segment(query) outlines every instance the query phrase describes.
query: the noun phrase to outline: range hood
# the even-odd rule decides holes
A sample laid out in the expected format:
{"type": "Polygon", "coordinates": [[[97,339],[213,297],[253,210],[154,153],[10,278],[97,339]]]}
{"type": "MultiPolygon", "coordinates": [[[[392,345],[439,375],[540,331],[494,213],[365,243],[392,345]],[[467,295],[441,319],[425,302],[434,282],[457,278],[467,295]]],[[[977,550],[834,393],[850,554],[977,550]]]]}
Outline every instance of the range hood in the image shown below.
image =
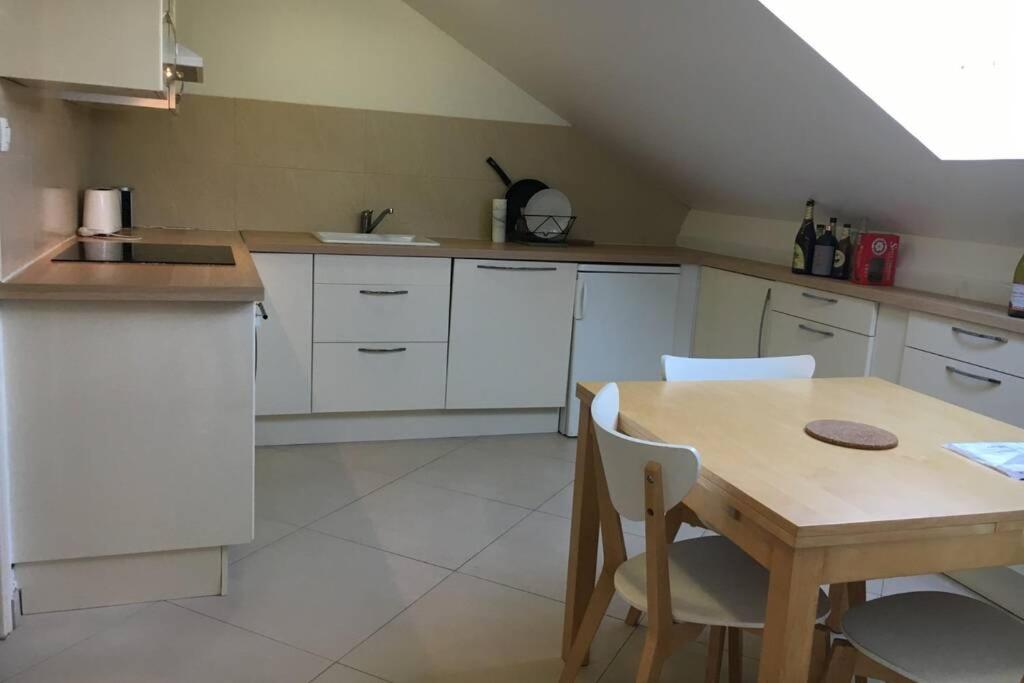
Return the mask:
{"type": "Polygon", "coordinates": [[[176,110],[187,83],[203,83],[204,65],[203,58],[185,45],[176,43],[171,46],[173,52],[169,55],[165,55],[163,67],[164,91],[159,93],[139,92],[126,92],[120,89],[93,86],[87,89],[79,89],[74,86],[65,84],[60,90],[60,97],[64,100],[105,104],[176,110]]]}

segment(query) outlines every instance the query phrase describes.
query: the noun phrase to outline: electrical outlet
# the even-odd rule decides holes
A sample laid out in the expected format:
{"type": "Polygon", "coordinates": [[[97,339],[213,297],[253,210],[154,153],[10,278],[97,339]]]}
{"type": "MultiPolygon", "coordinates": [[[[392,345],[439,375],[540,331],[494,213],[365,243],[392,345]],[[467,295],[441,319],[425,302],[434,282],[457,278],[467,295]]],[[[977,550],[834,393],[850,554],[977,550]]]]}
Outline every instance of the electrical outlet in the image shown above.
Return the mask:
{"type": "Polygon", "coordinates": [[[11,129],[7,118],[0,117],[0,153],[9,151],[11,143],[11,129]]]}

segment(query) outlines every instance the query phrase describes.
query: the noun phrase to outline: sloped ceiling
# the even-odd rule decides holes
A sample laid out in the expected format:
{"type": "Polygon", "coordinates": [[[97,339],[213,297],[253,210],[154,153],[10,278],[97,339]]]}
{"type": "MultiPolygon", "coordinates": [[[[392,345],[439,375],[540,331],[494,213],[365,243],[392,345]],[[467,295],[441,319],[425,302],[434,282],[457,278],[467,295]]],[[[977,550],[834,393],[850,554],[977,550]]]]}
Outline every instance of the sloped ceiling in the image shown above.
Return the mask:
{"type": "MultiPolygon", "coordinates": [[[[906,233],[1018,246],[1024,245],[1024,161],[942,162],[755,0],[406,0],[408,4],[575,126],[596,137],[665,184],[691,207],[745,215],[799,220],[805,198],[812,196],[853,222],[865,215],[873,224],[906,233]]],[[[850,50],[886,50],[867,35],[850,50]]]]}

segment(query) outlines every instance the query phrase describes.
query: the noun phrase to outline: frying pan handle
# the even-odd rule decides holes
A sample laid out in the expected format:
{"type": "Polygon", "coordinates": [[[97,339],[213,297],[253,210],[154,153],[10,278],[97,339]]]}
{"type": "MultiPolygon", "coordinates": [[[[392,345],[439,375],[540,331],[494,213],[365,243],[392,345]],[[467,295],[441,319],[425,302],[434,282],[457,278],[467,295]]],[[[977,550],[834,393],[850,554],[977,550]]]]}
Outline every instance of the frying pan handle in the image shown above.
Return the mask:
{"type": "Polygon", "coordinates": [[[492,157],[488,157],[485,162],[490,166],[491,166],[507,187],[511,186],[512,182],[510,178],[494,159],[492,157]]]}

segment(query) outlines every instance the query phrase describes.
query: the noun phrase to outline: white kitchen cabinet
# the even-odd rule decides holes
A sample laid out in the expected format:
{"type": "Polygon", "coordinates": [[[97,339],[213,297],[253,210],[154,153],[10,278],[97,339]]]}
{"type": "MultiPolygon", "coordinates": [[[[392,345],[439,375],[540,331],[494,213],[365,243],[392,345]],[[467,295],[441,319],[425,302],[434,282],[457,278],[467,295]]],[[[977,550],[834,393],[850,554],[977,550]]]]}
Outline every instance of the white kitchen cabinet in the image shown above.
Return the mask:
{"type": "Polygon", "coordinates": [[[815,377],[849,377],[866,376],[868,373],[874,338],[816,322],[807,320],[776,311],[771,311],[768,338],[765,351],[766,356],[812,355],[815,359],[815,377]]]}
{"type": "Polygon", "coordinates": [[[576,264],[525,261],[504,261],[457,259],[453,267],[452,301],[446,407],[450,409],[481,409],[559,407],[564,405],[569,363],[576,270],[576,264]]]}
{"type": "Polygon", "coordinates": [[[450,290],[447,280],[444,285],[412,285],[408,284],[368,285],[316,284],[314,294],[314,342],[394,341],[427,342],[446,342],[448,337],[450,290]]]}
{"type": "Polygon", "coordinates": [[[0,0],[0,76],[16,79],[27,84],[59,89],[65,99],[71,99],[172,109],[176,106],[178,86],[169,87],[165,68],[170,67],[188,81],[201,81],[202,59],[176,42],[173,31],[165,20],[169,0],[0,0]]]}
{"type": "Polygon", "coordinates": [[[262,321],[257,331],[256,415],[272,415],[310,413],[311,407],[313,278],[313,256],[308,254],[288,254],[256,253],[252,255],[265,289],[264,305],[269,319],[262,321]]]}
{"type": "Polygon", "coordinates": [[[317,378],[314,383],[313,408],[314,412],[361,412],[440,409],[444,407],[447,345],[443,343],[362,343],[314,343],[314,364],[317,369],[317,378]]]}
{"type": "Polygon", "coordinates": [[[904,386],[985,415],[1019,426],[1024,428],[1024,379],[986,368],[908,347],[904,353],[900,382],[904,386]]]}
{"type": "Polygon", "coordinates": [[[760,357],[763,345],[763,324],[767,310],[769,294],[774,283],[771,281],[712,268],[702,267],[701,272],[693,350],[694,357],[727,358],[760,357]]]}

